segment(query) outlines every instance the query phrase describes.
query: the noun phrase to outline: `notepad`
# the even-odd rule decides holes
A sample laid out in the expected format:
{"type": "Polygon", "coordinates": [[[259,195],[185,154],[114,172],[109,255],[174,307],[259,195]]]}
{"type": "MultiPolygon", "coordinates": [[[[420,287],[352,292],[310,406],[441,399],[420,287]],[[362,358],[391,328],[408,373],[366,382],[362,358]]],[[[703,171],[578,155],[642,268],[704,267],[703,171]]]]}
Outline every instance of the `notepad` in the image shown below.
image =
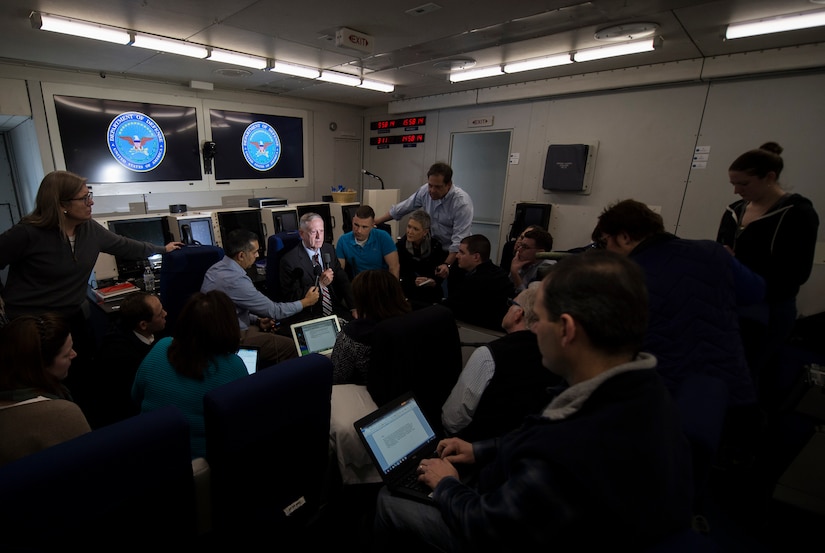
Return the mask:
{"type": "Polygon", "coordinates": [[[130,282],[124,282],[118,284],[102,288],[96,289],[95,292],[98,301],[105,301],[129,293],[140,291],[141,289],[132,283],[130,282]]]}

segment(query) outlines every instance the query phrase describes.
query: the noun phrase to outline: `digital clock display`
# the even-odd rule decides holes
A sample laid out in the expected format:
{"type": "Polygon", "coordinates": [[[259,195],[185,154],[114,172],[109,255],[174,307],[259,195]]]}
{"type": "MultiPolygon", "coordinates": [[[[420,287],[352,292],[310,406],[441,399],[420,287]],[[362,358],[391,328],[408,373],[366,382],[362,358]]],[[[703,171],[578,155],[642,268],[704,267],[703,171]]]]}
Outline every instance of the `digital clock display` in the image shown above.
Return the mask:
{"type": "Polygon", "coordinates": [[[414,117],[377,121],[371,122],[370,130],[388,130],[396,128],[401,128],[418,126],[422,126],[426,125],[426,116],[422,116],[418,117],[414,117]]]}
{"type": "Polygon", "coordinates": [[[381,145],[402,144],[410,144],[423,143],[425,140],[425,136],[422,132],[421,134],[416,134],[396,135],[372,137],[370,139],[370,145],[381,146],[381,145]]]}

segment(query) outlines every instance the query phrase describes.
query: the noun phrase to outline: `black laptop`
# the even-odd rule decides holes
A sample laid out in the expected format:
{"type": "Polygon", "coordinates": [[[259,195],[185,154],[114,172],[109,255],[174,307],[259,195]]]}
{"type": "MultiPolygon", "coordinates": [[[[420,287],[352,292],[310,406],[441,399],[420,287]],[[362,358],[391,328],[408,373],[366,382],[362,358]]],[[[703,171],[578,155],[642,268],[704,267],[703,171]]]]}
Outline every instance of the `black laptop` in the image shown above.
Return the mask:
{"type": "Polygon", "coordinates": [[[434,457],[439,438],[425,417],[417,401],[410,392],[388,403],[354,423],[356,432],[369,453],[376,468],[391,493],[426,503],[432,504],[432,491],[425,485],[417,480],[417,468],[422,459],[434,457]]]}

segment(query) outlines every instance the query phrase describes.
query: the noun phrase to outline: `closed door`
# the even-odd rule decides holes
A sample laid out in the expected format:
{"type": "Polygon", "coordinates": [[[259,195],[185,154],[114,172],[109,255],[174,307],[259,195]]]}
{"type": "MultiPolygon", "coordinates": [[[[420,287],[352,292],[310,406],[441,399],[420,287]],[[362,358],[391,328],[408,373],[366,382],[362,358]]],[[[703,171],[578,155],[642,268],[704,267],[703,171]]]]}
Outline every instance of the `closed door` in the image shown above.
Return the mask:
{"type": "Polygon", "coordinates": [[[499,240],[501,225],[502,207],[505,191],[509,162],[511,131],[501,131],[460,133],[453,133],[451,143],[451,165],[454,171],[453,182],[468,193],[473,200],[474,212],[472,233],[485,235],[491,242],[491,258],[498,264],[500,247],[499,240]]]}

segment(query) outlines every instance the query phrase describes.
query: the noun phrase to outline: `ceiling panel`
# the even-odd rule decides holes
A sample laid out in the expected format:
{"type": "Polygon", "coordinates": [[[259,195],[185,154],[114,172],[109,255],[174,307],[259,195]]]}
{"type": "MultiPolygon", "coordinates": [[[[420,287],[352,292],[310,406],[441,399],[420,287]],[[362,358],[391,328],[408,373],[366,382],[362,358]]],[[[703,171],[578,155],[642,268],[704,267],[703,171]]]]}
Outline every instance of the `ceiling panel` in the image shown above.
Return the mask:
{"type": "Polygon", "coordinates": [[[725,41],[722,37],[727,23],[825,8],[809,0],[728,0],[704,1],[666,0],[509,0],[445,0],[405,4],[383,0],[304,0],[296,3],[279,0],[142,0],[4,0],[0,5],[0,58],[14,63],[120,75],[187,85],[192,80],[211,82],[218,88],[256,90],[271,94],[339,102],[362,107],[382,106],[395,99],[436,95],[473,89],[691,59],[825,42],[824,29],[789,32],[764,37],[725,41]],[[27,17],[32,9],[169,37],[320,68],[343,71],[396,85],[393,95],[252,70],[246,75],[237,67],[40,31],[32,28],[27,17]],[[477,67],[602,45],[593,34],[604,26],[647,20],[658,24],[663,46],[655,52],[451,84],[443,63],[460,58],[472,58],[477,67]],[[335,46],[334,32],[343,26],[371,35],[374,47],[370,54],[335,46]],[[424,5],[436,7],[415,16],[406,11],[424,5]]]}

